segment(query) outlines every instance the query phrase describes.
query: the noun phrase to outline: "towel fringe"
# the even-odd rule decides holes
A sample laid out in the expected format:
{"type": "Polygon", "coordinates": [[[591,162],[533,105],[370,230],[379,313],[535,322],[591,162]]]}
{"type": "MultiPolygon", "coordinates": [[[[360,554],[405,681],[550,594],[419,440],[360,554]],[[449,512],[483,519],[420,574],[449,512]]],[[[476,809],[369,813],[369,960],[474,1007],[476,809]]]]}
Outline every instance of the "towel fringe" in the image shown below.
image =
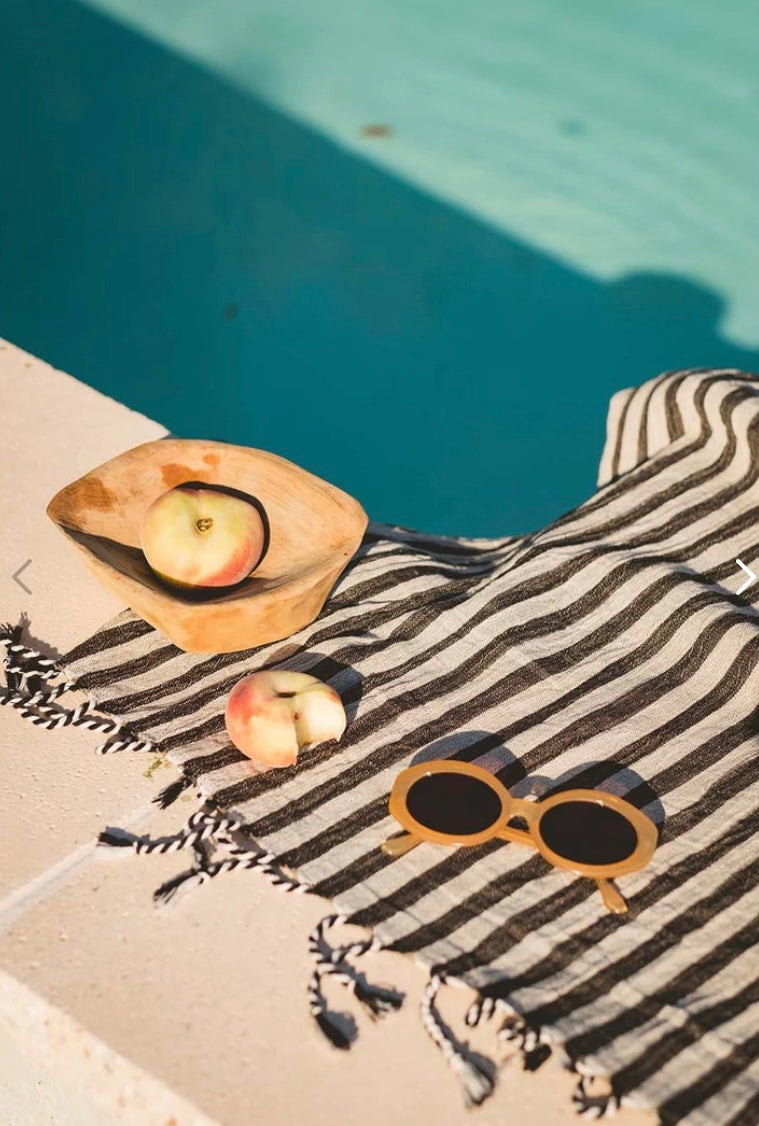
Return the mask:
{"type": "Polygon", "coordinates": [[[157,751],[156,746],[146,738],[129,733],[119,721],[119,726],[114,730],[121,731],[121,737],[117,739],[109,739],[99,745],[96,749],[97,755],[104,755],[123,752],[157,751]]]}
{"type": "Polygon", "coordinates": [[[92,700],[88,699],[70,710],[63,709],[52,701],[58,698],[51,692],[38,691],[32,694],[27,694],[11,689],[0,690],[0,705],[12,707],[31,723],[52,730],[68,726],[80,726],[93,731],[100,731],[110,734],[118,730],[120,725],[118,721],[94,714],[95,706],[92,700]]]}
{"type": "MultiPolygon", "coordinates": [[[[308,891],[307,885],[302,884],[285,874],[276,866],[273,854],[265,852],[257,852],[251,848],[229,848],[231,856],[225,860],[207,862],[184,873],[158,888],[154,894],[154,902],[160,906],[167,906],[173,903],[179,893],[184,894],[220,876],[238,871],[253,869],[267,877],[269,882],[283,891],[296,893],[308,891]]],[[[213,838],[207,838],[215,843],[219,842],[213,838]]]]}
{"type": "Polygon", "coordinates": [[[494,1081],[491,1075],[474,1059],[467,1046],[456,1041],[452,1034],[440,1017],[435,1006],[435,1001],[440,988],[445,982],[445,977],[440,971],[432,971],[422,997],[420,1008],[422,1022],[429,1036],[440,1050],[449,1066],[458,1076],[461,1081],[467,1106],[478,1106],[493,1093],[494,1081]]]}
{"type": "Polygon", "coordinates": [[[189,774],[183,773],[179,778],[165,787],[152,801],[162,810],[169,808],[183,793],[193,785],[193,781],[189,774]]]}
{"type": "MultiPolygon", "coordinates": [[[[318,1008],[312,999],[311,1006],[311,1011],[318,1026],[333,1046],[340,1050],[347,1050],[350,1048],[351,1040],[336,1024],[326,1009],[322,1009],[318,1008]]],[[[312,989],[309,985],[309,993],[312,989]]]]}
{"type": "MultiPolygon", "coordinates": [[[[6,675],[16,679],[15,687],[23,688],[27,679],[33,678],[45,681],[62,674],[55,659],[44,655],[24,645],[21,641],[23,622],[16,625],[8,623],[0,626],[0,647],[5,650],[4,663],[6,675]]],[[[65,686],[60,686],[58,695],[76,685],[74,681],[67,681],[65,686]]]]}
{"type": "Polygon", "coordinates": [[[537,1070],[552,1056],[552,1048],[548,1044],[543,1042],[538,1045],[532,1050],[522,1050],[521,1055],[524,1070],[532,1072],[537,1070]]]}
{"type": "Polygon", "coordinates": [[[61,696],[80,687],[76,680],[64,679],[60,684],[49,684],[56,678],[64,675],[56,660],[26,646],[20,640],[22,625],[14,626],[7,624],[0,627],[0,649],[4,650],[3,663],[8,688],[0,689],[0,706],[9,706],[34,725],[49,730],[74,726],[105,734],[107,738],[97,749],[97,753],[104,754],[125,750],[153,750],[154,746],[150,741],[130,733],[119,717],[100,715],[95,701],[91,697],[71,709],[60,707],[57,702],[61,696]]]}
{"type": "MultiPolygon", "coordinates": [[[[371,984],[347,961],[382,948],[380,941],[374,937],[335,947],[331,946],[326,939],[326,932],[333,927],[351,922],[349,917],[342,914],[332,914],[322,919],[308,937],[308,947],[315,964],[308,987],[309,1004],[311,1013],[324,1033],[333,1043],[334,1017],[328,1010],[322,987],[323,978],[328,977],[336,981],[351,991],[374,1020],[400,1008],[404,1000],[403,995],[392,989],[371,984]]],[[[341,1048],[349,1048],[350,1041],[335,1044],[341,1048]]],[[[343,1039],[343,1031],[339,1030],[339,1040],[343,1039]]]]}
{"type": "Polygon", "coordinates": [[[465,1016],[465,1022],[468,1027],[476,1027],[483,1021],[489,1021],[502,1003],[498,998],[479,995],[476,999],[470,1006],[465,1016]]]}
{"type": "Polygon", "coordinates": [[[201,810],[192,815],[184,829],[175,834],[154,839],[148,836],[138,836],[119,829],[108,829],[101,833],[98,840],[100,846],[119,848],[130,847],[139,855],[156,853],[164,854],[194,847],[205,839],[239,829],[240,823],[238,819],[230,816],[216,815],[206,810],[201,810]]]}
{"type": "Polygon", "coordinates": [[[588,1092],[587,1086],[589,1081],[588,1077],[581,1076],[578,1080],[572,1096],[572,1102],[578,1116],[590,1120],[598,1120],[614,1116],[621,1107],[621,1099],[613,1092],[601,1095],[593,1095],[588,1092]]]}
{"type": "Polygon", "coordinates": [[[525,1020],[512,1010],[497,1033],[499,1041],[511,1043],[515,1045],[519,1053],[524,1071],[536,1071],[552,1056],[552,1048],[543,1038],[541,1030],[528,1025],[525,1020]]]}
{"type": "Polygon", "coordinates": [[[273,854],[241,841],[239,834],[244,828],[239,818],[211,810],[206,807],[192,815],[183,829],[173,835],[156,838],[141,836],[116,828],[110,827],[100,834],[98,844],[105,848],[130,849],[139,855],[163,854],[191,849],[195,854],[193,867],[166,882],[156,890],[153,897],[156,904],[163,907],[173,904],[177,898],[219,876],[241,870],[255,869],[263,874],[273,885],[286,892],[303,893],[310,890],[309,886],[288,875],[279,867],[273,854]],[[213,860],[216,848],[225,854],[223,859],[213,860]]]}

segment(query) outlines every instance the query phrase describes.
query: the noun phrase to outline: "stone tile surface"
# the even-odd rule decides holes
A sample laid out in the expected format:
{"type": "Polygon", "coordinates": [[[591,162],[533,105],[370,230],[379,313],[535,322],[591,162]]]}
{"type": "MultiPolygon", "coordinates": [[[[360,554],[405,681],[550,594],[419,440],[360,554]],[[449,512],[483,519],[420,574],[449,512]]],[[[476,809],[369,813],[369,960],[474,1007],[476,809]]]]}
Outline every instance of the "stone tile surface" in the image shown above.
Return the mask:
{"type": "Polygon", "coordinates": [[[8,975],[0,973],[0,1121],[5,1126],[112,1126],[117,1122],[121,1126],[215,1126],[209,1119],[173,1091],[120,1056],[71,1018],[8,975]]]}
{"type": "MultiPolygon", "coordinates": [[[[59,488],[128,447],[163,436],[166,429],[0,340],[0,424],[4,466],[0,482],[0,621],[18,622],[23,614],[28,616],[27,643],[63,653],[123,608],[122,604],[96,582],[45,514],[46,504],[59,488]],[[20,577],[33,593],[25,593],[11,576],[28,559],[33,560],[20,577]]],[[[91,734],[69,728],[54,733],[39,730],[6,707],[0,715],[0,900],[53,865],[63,862],[94,839],[107,812],[127,815],[149,804],[156,785],[142,776],[148,764],[129,762],[127,756],[110,756],[106,761],[95,758],[96,741],[91,734]]]]}

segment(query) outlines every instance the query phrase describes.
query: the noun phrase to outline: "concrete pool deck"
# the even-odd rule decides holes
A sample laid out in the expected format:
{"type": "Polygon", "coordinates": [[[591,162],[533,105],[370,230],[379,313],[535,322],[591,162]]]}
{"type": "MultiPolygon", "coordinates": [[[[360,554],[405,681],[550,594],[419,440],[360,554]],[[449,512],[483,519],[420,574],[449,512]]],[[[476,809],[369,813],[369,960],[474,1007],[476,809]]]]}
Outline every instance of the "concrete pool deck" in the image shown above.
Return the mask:
{"type": "MultiPolygon", "coordinates": [[[[420,1025],[417,1006],[425,977],[410,959],[386,953],[373,956],[373,978],[390,980],[408,995],[403,1010],[372,1027],[349,1003],[361,1035],[348,1055],[338,1054],[316,1036],[307,1010],[306,985],[311,967],[305,937],[325,912],[325,902],[312,896],[284,896],[252,873],[210,885],[169,913],[153,907],[152,890],[176,870],[176,858],[102,857],[95,849],[96,836],[108,823],[160,834],[173,831],[192,808],[181,799],[163,813],[150,803],[172,776],[166,768],[147,779],[145,756],[94,756],[96,739],[79,729],[43,733],[6,708],[0,714],[0,837],[4,861],[0,878],[0,1121],[17,1126],[217,1126],[289,1125],[307,1119],[311,1125],[371,1126],[396,1120],[420,1126],[514,1121],[557,1126],[577,1122],[570,1100],[575,1078],[550,1060],[537,1076],[522,1072],[516,1059],[501,1070],[496,1094],[478,1112],[465,1112],[459,1087],[420,1025]],[[207,959],[210,949],[227,951],[226,958],[207,959]]],[[[14,347],[0,341],[0,398],[5,456],[0,501],[3,541],[0,617],[13,622],[28,614],[26,640],[64,653],[123,607],[93,580],[44,514],[55,490],[118,452],[166,433],[164,428],[14,347]],[[30,558],[22,577],[32,594],[25,593],[11,577],[30,558]]],[[[461,1031],[469,995],[453,990],[440,1007],[461,1031]]],[[[494,1030],[486,1025],[468,1034],[473,1045],[492,1056],[494,1030]]],[[[624,1110],[618,1120],[628,1126],[653,1121],[653,1115],[624,1110]]]]}

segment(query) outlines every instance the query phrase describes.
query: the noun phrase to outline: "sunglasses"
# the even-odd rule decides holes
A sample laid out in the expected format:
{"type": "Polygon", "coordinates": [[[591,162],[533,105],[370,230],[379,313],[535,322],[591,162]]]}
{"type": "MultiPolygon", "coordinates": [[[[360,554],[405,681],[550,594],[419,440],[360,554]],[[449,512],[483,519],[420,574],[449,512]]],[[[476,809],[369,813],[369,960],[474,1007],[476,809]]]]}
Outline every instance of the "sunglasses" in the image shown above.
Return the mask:
{"type": "Polygon", "coordinates": [[[536,848],[549,863],[595,880],[608,911],[621,914],[628,910],[626,902],[610,880],[644,868],[655,851],[658,834],[654,823],[634,806],[613,794],[587,789],[566,790],[539,801],[515,800],[493,774],[473,764],[450,759],[420,763],[401,772],[396,779],[389,799],[389,812],[407,832],[389,839],[381,846],[385,854],[396,859],[423,841],[474,846],[496,838],[536,848]],[[510,824],[516,818],[524,820],[526,830],[510,824]]]}

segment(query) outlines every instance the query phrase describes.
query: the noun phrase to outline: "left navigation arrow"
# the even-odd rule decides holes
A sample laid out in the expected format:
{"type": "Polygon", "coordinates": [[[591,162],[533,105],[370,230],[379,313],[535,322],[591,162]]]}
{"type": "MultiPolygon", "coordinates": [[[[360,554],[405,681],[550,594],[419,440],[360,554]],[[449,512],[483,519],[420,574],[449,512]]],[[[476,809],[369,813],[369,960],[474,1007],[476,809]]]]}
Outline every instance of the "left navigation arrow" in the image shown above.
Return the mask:
{"type": "Polygon", "coordinates": [[[21,580],[19,577],[26,568],[31,564],[32,560],[30,558],[13,574],[12,578],[26,593],[31,594],[32,592],[21,580]]]}

